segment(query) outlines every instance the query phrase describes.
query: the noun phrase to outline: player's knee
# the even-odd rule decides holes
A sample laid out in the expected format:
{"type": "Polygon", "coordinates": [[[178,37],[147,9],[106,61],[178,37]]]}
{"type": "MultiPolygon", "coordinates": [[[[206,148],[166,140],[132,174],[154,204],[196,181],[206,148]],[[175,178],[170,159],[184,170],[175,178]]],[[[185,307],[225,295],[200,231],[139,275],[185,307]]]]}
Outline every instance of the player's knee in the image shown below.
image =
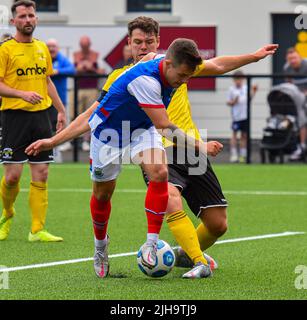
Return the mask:
{"type": "Polygon", "coordinates": [[[47,182],[48,178],[48,167],[44,168],[42,168],[36,173],[36,177],[35,181],[47,182]]]}
{"type": "Polygon", "coordinates": [[[179,209],[177,209],[182,207],[182,203],[180,191],[174,192],[172,188],[169,188],[168,191],[169,197],[168,202],[168,206],[167,210],[169,213],[180,210],[179,209]]]}
{"type": "Polygon", "coordinates": [[[210,226],[210,233],[214,235],[216,237],[220,237],[225,234],[228,228],[227,219],[219,219],[216,223],[210,226]]]}
{"type": "Polygon", "coordinates": [[[107,202],[107,201],[111,200],[112,194],[112,192],[110,191],[100,190],[96,190],[94,193],[95,198],[99,201],[102,201],[107,202]]]}
{"type": "Polygon", "coordinates": [[[152,171],[151,175],[151,179],[149,180],[156,182],[160,182],[167,181],[168,177],[168,171],[166,166],[156,166],[156,168],[152,171]]]}
{"type": "Polygon", "coordinates": [[[20,174],[13,172],[6,174],[5,179],[6,184],[9,185],[14,185],[18,183],[20,179],[20,174]]]}

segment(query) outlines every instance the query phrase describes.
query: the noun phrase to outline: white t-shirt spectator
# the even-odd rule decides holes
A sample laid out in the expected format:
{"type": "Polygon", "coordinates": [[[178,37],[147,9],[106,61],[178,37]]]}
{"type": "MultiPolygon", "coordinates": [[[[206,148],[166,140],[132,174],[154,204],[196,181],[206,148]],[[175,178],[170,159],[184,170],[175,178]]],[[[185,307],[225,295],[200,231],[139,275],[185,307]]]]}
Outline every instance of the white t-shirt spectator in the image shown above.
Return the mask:
{"type": "Polygon", "coordinates": [[[228,101],[234,100],[237,96],[238,98],[238,102],[234,105],[231,108],[232,120],[235,121],[239,121],[246,120],[247,118],[247,85],[243,85],[243,86],[239,88],[233,85],[229,88],[227,100],[228,101]]]}

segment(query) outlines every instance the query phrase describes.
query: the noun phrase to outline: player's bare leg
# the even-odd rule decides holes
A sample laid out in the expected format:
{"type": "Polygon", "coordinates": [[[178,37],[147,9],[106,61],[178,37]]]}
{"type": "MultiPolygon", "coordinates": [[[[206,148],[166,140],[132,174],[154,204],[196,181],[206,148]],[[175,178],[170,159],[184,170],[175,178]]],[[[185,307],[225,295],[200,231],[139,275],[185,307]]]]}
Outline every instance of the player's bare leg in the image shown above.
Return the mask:
{"type": "MultiPolygon", "coordinates": [[[[211,208],[203,209],[200,215],[201,222],[197,229],[197,234],[200,245],[201,251],[204,251],[213,245],[227,230],[227,212],[226,207],[213,207],[211,208]]],[[[192,261],[186,253],[180,248],[177,253],[178,260],[175,264],[186,267],[190,267],[193,265],[192,261]]],[[[219,268],[217,262],[210,256],[204,253],[204,257],[212,270],[219,268]]]]}
{"type": "Polygon", "coordinates": [[[230,142],[230,162],[234,163],[239,161],[237,160],[239,160],[237,148],[237,132],[233,130],[232,135],[230,142]]]}
{"type": "Polygon", "coordinates": [[[245,132],[241,132],[240,145],[240,154],[239,161],[240,163],[244,163],[246,162],[247,152],[247,133],[245,132]]]}
{"type": "Polygon", "coordinates": [[[198,237],[201,248],[203,251],[212,246],[217,240],[220,237],[227,231],[227,211],[226,207],[215,207],[203,209],[200,215],[200,218],[202,222],[198,227],[197,230],[198,237]]]}

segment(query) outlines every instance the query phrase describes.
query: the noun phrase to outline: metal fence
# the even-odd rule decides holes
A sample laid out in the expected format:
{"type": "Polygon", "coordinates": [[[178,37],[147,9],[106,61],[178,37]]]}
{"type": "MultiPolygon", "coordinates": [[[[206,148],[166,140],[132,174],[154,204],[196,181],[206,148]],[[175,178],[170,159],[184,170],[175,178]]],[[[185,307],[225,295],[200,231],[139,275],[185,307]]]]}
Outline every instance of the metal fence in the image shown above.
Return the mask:
{"type": "MultiPolygon", "coordinates": [[[[247,90],[247,121],[248,125],[247,136],[247,152],[246,163],[249,164],[253,162],[251,157],[252,151],[251,122],[252,116],[252,109],[251,88],[254,80],[259,79],[263,79],[272,80],[267,91],[269,91],[272,86],[277,83],[284,82],[286,78],[293,78],[293,75],[277,74],[246,74],[243,76],[246,80],[247,90]]],[[[77,75],[73,76],[69,75],[62,75],[62,77],[73,78],[73,95],[74,99],[73,108],[73,116],[75,119],[78,115],[79,106],[78,105],[78,83],[79,79],[86,78],[92,78],[105,79],[109,75],[97,75],[90,74],[86,75],[77,75]]],[[[79,156],[78,139],[73,140],[73,162],[79,162],[79,156]]],[[[211,76],[201,77],[203,78],[207,78],[226,79],[233,78],[233,75],[227,75],[211,76]]],[[[294,78],[306,78],[307,76],[303,75],[298,75],[294,78]]]]}

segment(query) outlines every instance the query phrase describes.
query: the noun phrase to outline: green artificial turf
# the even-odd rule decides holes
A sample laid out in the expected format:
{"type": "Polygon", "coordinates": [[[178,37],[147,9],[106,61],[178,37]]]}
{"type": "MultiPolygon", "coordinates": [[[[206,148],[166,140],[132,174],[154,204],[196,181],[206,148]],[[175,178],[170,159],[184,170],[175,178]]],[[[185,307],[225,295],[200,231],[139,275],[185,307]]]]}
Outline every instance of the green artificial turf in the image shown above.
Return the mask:
{"type": "MultiPolygon", "coordinates": [[[[14,271],[9,273],[9,289],[0,289],[0,299],[124,299],[128,300],[149,299],[277,299],[307,299],[307,290],[295,288],[296,266],[307,265],[307,233],[299,235],[217,244],[206,251],[218,261],[219,267],[212,278],[191,280],[180,278],[186,269],[174,268],[166,277],[159,279],[149,278],[142,274],[137,266],[135,255],[110,258],[110,277],[106,279],[98,279],[93,272],[92,261],[14,271]]],[[[47,219],[47,228],[51,233],[64,237],[64,243],[28,243],[27,238],[30,227],[30,216],[28,206],[29,171],[26,165],[21,183],[22,190],[15,205],[17,214],[14,219],[8,239],[0,242],[0,266],[15,267],[83,258],[91,258],[93,254],[93,237],[89,206],[91,183],[86,165],[63,164],[65,165],[51,165],[49,183],[49,207],[47,219]]],[[[228,215],[229,230],[220,240],[232,239],[293,231],[307,232],[307,166],[251,165],[215,165],[215,169],[229,202],[228,215]]],[[[112,202],[112,213],[109,225],[110,240],[109,255],[134,252],[146,241],[146,218],[143,207],[144,203],[145,187],[138,167],[126,166],[120,176],[112,202]]],[[[160,237],[172,245],[176,244],[165,222],[160,237]]],[[[186,207],[195,224],[199,223],[186,207]]]]}

